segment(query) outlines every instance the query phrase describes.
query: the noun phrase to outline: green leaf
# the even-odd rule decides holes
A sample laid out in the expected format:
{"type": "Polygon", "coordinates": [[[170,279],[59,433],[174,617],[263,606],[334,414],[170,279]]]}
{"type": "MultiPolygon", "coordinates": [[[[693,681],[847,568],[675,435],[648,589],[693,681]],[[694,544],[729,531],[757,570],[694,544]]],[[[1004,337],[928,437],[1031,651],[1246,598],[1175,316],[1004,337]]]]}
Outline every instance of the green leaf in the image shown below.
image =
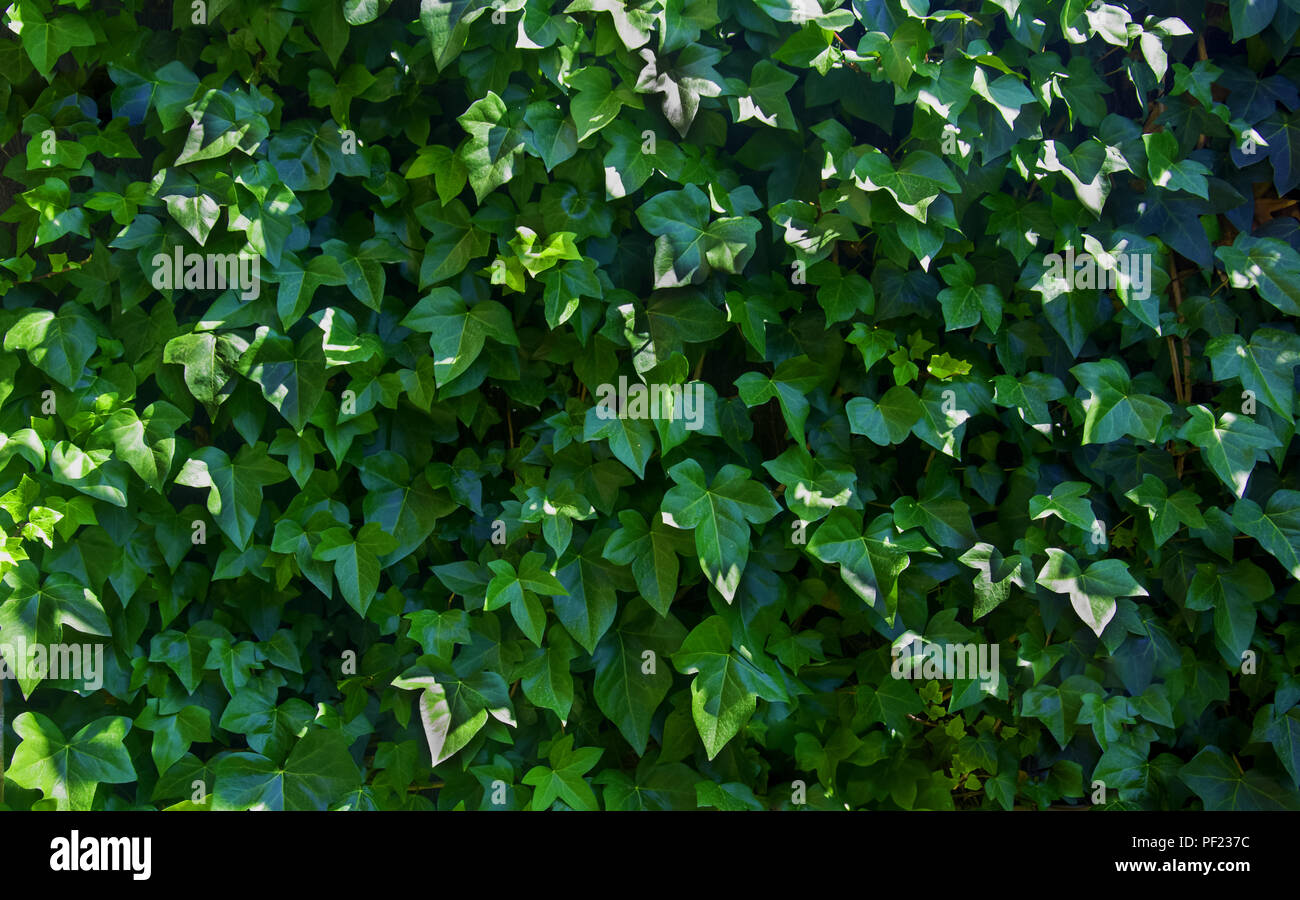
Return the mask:
{"type": "Polygon", "coordinates": [[[1221,414],[1216,422],[1213,413],[1203,405],[1188,406],[1189,419],[1178,432],[1178,437],[1193,444],[1201,450],[1203,457],[1217,477],[1239,497],[1244,496],[1255,462],[1263,456],[1263,451],[1282,445],[1272,432],[1247,418],[1228,412],[1221,414]]]}
{"type": "Polygon", "coordinates": [[[436,288],[417,303],[402,321],[402,325],[419,332],[429,332],[429,345],[434,353],[434,371],[436,384],[440,388],[456,379],[470,367],[482,351],[487,337],[512,347],[519,344],[509,313],[501,304],[491,300],[482,301],[470,308],[456,292],[448,288],[436,288]]]}
{"type": "Polygon", "coordinates": [[[1254,331],[1248,343],[1238,335],[1221,335],[1210,339],[1205,346],[1205,355],[1211,360],[1214,379],[1219,382],[1229,378],[1239,378],[1243,387],[1289,422],[1293,422],[1294,394],[1293,370],[1300,362],[1300,336],[1270,328],[1261,328],[1254,331]]]}
{"type": "Polygon", "coordinates": [[[43,15],[39,4],[30,0],[19,0],[9,14],[12,29],[18,33],[24,50],[38,72],[48,81],[55,64],[63,54],[77,47],[87,47],[96,45],[96,38],[86,19],[79,15],[62,10],[50,20],[43,15]]]}
{"type": "Polygon", "coordinates": [[[1234,41],[1241,41],[1260,32],[1272,22],[1278,6],[1277,0],[1229,0],[1228,4],[1234,41]]]}
{"type": "Polygon", "coordinates": [[[759,221],[747,216],[728,216],[709,222],[710,200],[698,187],[689,183],[683,190],[660,193],[637,208],[636,215],[644,229],[657,237],[654,262],[655,287],[666,288],[699,283],[714,269],[738,275],[755,250],[755,236],[759,230],[759,221]]]}
{"type": "Polygon", "coordinates": [[[1116,613],[1118,597],[1147,596],[1148,592],[1132,578],[1127,564],[1118,559],[1106,559],[1091,563],[1085,571],[1081,569],[1073,556],[1057,548],[1047,548],[1048,561],[1037,574],[1037,582],[1055,592],[1069,595],[1072,606],[1080,617],[1099,637],[1116,613]]]}
{"type": "Polygon", "coordinates": [[[241,373],[261,388],[263,394],[293,428],[300,435],[324,394],[326,364],[321,333],[309,330],[296,344],[287,337],[274,331],[268,326],[261,326],[239,363],[241,373]]]}
{"type": "Polygon", "coordinates": [[[1002,302],[997,288],[990,284],[975,284],[975,271],[973,266],[964,259],[958,259],[952,264],[939,269],[949,287],[938,293],[948,331],[979,325],[982,319],[990,331],[996,333],[1000,327],[1003,313],[1002,302]]]}
{"type": "Polygon", "coordinates": [[[217,447],[202,447],[195,450],[176,477],[176,483],[192,487],[209,489],[207,507],[221,529],[241,550],[248,546],[262,505],[263,487],[288,479],[289,471],[267,455],[267,444],[259,443],[253,446],[241,446],[234,460],[217,447]]]}
{"type": "Polygon", "coordinates": [[[1159,398],[1146,394],[1132,393],[1131,379],[1123,364],[1115,360],[1108,359],[1074,366],[1070,371],[1091,395],[1083,402],[1086,413],[1083,428],[1082,443],[1108,443],[1130,435],[1153,444],[1157,439],[1164,421],[1171,414],[1171,408],[1159,398]]]}
{"type": "Polygon", "coordinates": [[[599,747],[573,748],[574,736],[570,734],[561,738],[552,745],[548,758],[550,766],[535,766],[523,775],[523,783],[536,787],[530,808],[537,810],[549,809],[557,800],[562,800],[573,809],[592,811],[599,808],[594,792],[582,776],[593,768],[605,750],[599,747]]]}
{"type": "MultiPolygon", "coordinates": [[[[585,415],[582,440],[586,442],[605,440],[616,458],[642,479],[645,475],[645,467],[655,449],[654,432],[648,422],[625,415],[608,416],[607,408],[599,404],[588,409],[585,415]]],[[[646,385],[639,386],[648,390],[646,385]]]]}
{"type": "Polygon", "coordinates": [[[661,507],[664,522],[676,528],[693,529],[701,568],[711,584],[730,603],[734,597],[749,555],[750,539],[749,523],[761,524],[775,516],[781,509],[769,492],[749,478],[749,470],[733,465],[724,466],[709,485],[702,467],[696,461],[688,459],[672,467],[668,473],[676,485],[665,494],[661,507]]]}
{"type": "Polygon", "coordinates": [[[798,356],[780,363],[770,378],[756,372],[749,372],[742,375],[735,381],[741,400],[749,407],[758,406],[772,399],[776,399],[791,435],[801,446],[806,446],[805,435],[805,426],[810,406],[806,396],[825,377],[822,368],[806,356],[798,356]]]}
{"type": "Polygon", "coordinates": [[[852,433],[865,435],[877,445],[886,446],[902,443],[909,435],[913,426],[920,420],[923,412],[922,407],[915,393],[905,385],[896,385],[888,390],[876,401],[868,397],[855,397],[848,401],[846,409],[852,433]]]}
{"type": "Polygon", "coordinates": [[[348,743],[341,732],[322,728],[309,728],[281,766],[257,753],[237,752],[225,757],[217,764],[212,805],[213,810],[263,809],[275,811],[294,810],[326,811],[361,784],[361,774],[347,749],[348,743]]]}
{"type": "Polygon", "coordinates": [[[1148,162],[1148,169],[1152,183],[1171,191],[1182,190],[1208,200],[1208,183],[1206,177],[1211,172],[1204,165],[1192,160],[1179,160],[1179,146],[1177,138],[1169,131],[1142,134],[1148,162]]]}
{"type": "Polygon", "coordinates": [[[692,544],[682,533],[664,523],[661,517],[654,517],[649,525],[635,510],[622,510],[617,514],[622,528],[612,534],[603,549],[603,557],[618,565],[630,565],[640,596],[662,616],[666,616],[678,590],[680,568],[677,554],[688,555],[692,544]]]}
{"type": "Polygon", "coordinates": [[[498,673],[486,671],[478,672],[463,678],[444,668],[418,665],[392,681],[393,685],[401,689],[421,691],[419,702],[420,718],[430,750],[433,766],[437,766],[463,749],[486,724],[489,717],[514,726],[513,710],[506,683],[498,673]]]}
{"type": "Polygon", "coordinates": [[[897,536],[890,513],[882,515],[873,520],[864,534],[861,513],[845,508],[837,508],[830,513],[808,542],[807,551],[822,563],[839,565],[841,578],[867,605],[875,607],[881,600],[886,619],[892,619],[898,604],[898,578],[910,563],[909,550],[920,549],[915,543],[902,540],[897,536]]]}
{"type": "Polygon", "coordinates": [[[379,558],[397,548],[397,541],[390,536],[375,522],[362,526],[354,539],[348,529],[340,527],[331,528],[324,531],[312,554],[314,559],[331,562],[343,596],[358,614],[364,617],[379,585],[381,570],[379,558]]]}
{"type": "Polygon", "coordinates": [[[681,646],[687,630],[674,617],[657,613],[642,601],[634,600],[625,606],[616,624],[604,635],[593,654],[596,669],[594,696],[601,712],[616,725],[638,755],[644,755],[654,714],[669,692],[673,678],[667,661],[681,646]]]}
{"type": "Polygon", "coordinates": [[[1250,646],[1256,627],[1256,606],[1273,596],[1274,587],[1264,570],[1246,560],[1241,560],[1230,567],[1204,563],[1197,565],[1195,575],[1188,586],[1186,603],[1188,610],[1214,610],[1215,633],[1226,649],[1225,659],[1232,666],[1240,665],[1244,653],[1250,646]]]}
{"type": "Polygon", "coordinates": [[[1282,312],[1294,316],[1300,316],[1300,254],[1288,244],[1275,238],[1256,238],[1241,232],[1231,246],[1216,247],[1216,255],[1223,263],[1232,287],[1257,290],[1262,297],[1282,312]]]}
{"type": "Polygon", "coordinates": [[[44,310],[32,310],[23,314],[5,333],[4,346],[5,351],[24,350],[32,363],[69,390],[74,389],[82,377],[86,364],[96,352],[96,331],[77,303],[67,303],[61,307],[58,314],[44,310]]]}
{"type": "Polygon", "coordinates": [[[524,694],[530,701],[538,706],[552,710],[560,720],[563,726],[567,723],[574,699],[574,685],[570,667],[571,662],[579,654],[562,628],[555,627],[549,633],[545,646],[537,647],[519,669],[524,694]]]}
{"type": "Polygon", "coordinates": [[[53,721],[40,713],[22,712],[13,721],[13,730],[21,738],[5,776],[18,786],[32,790],[40,790],[46,798],[56,800],[60,810],[91,810],[97,786],[102,783],[115,784],[131,782],[137,777],[129,755],[122,743],[132,724],[127,717],[101,717],[89,723],[68,740],[53,721]]]}
{"type": "Polygon", "coordinates": [[[1201,497],[1187,488],[1170,495],[1166,483],[1148,472],[1139,486],[1125,493],[1126,497],[1138,505],[1146,508],[1156,546],[1162,545],[1184,524],[1192,528],[1204,528],[1205,523],[1198,507],[1201,497]]]}
{"type": "Polygon", "coordinates": [[[1091,504],[1085,497],[1090,491],[1090,487],[1086,482],[1061,482],[1053,488],[1050,496],[1036,495],[1029,499],[1029,513],[1032,521],[1052,515],[1069,524],[1086,531],[1090,531],[1097,520],[1091,504]]]}
{"type": "Polygon", "coordinates": [[[1274,556],[1293,577],[1300,579],[1300,492],[1289,490],[1278,490],[1271,494],[1263,508],[1250,499],[1239,499],[1232,508],[1232,522],[1241,532],[1254,538],[1267,551],[1274,556]]]}
{"type": "Polygon", "coordinates": [[[870,147],[870,152],[862,156],[854,167],[853,178],[857,186],[867,191],[885,190],[893,197],[903,211],[919,222],[926,223],[928,208],[943,191],[954,193],[959,190],[958,184],[944,162],[929,152],[921,150],[911,152],[897,169],[884,153],[870,147]]]}
{"type": "Polygon", "coordinates": [[[30,561],[24,560],[8,567],[0,584],[0,633],[6,637],[0,645],[9,651],[6,656],[10,674],[15,673],[24,696],[28,696],[43,679],[40,664],[32,660],[20,661],[16,656],[24,645],[29,648],[39,645],[49,648],[62,640],[63,626],[68,625],[85,634],[108,636],[112,634],[110,623],[98,596],[69,573],[55,572],[42,578],[40,571],[30,561]],[[14,639],[21,639],[22,644],[10,643],[14,639]]]}
{"type": "MultiPolygon", "coordinates": [[[[470,136],[460,153],[477,200],[481,203],[485,196],[513,178],[525,146],[526,131],[523,125],[524,110],[516,107],[512,111],[496,93],[488,91],[486,95],[474,102],[457,120],[470,136]]],[[[451,3],[435,5],[451,7],[451,3]]],[[[434,0],[422,0],[427,5],[434,0]]]]}
{"type": "Polygon", "coordinates": [[[556,577],[566,593],[555,598],[553,604],[557,617],[577,643],[589,653],[594,653],[600,639],[614,622],[618,604],[615,588],[630,589],[632,584],[624,572],[611,565],[601,556],[605,538],[593,536],[583,546],[580,552],[572,556],[556,571],[556,577]]]}
{"type": "Polygon", "coordinates": [[[1206,810],[1283,810],[1298,808],[1296,803],[1267,778],[1253,771],[1245,772],[1221,749],[1212,744],[1202,748],[1178,773],[1181,779],[1201,800],[1206,810]]]}
{"type": "Polygon", "coordinates": [[[234,381],[239,369],[239,362],[249,345],[236,335],[218,334],[204,332],[180,335],[171,339],[164,348],[163,359],[165,363],[182,365],[184,369],[184,380],[192,396],[207,408],[210,418],[215,418],[217,408],[227,399],[234,388],[234,381]]]}
{"type": "Polygon", "coordinates": [[[787,488],[783,498],[788,508],[804,521],[816,521],[828,514],[832,509],[848,504],[857,483],[856,473],[852,469],[824,464],[821,459],[814,459],[804,447],[792,446],[775,459],[762,463],[771,476],[787,488]]]}
{"type": "Polygon", "coordinates": [[[692,682],[692,715],[709,759],[713,759],[731,739],[737,735],[755,712],[757,698],[780,702],[786,695],[768,676],[751,661],[751,652],[745,648],[732,650],[730,631],[721,616],[710,616],[688,634],[672,657],[673,665],[683,674],[698,676],[692,682]]]}

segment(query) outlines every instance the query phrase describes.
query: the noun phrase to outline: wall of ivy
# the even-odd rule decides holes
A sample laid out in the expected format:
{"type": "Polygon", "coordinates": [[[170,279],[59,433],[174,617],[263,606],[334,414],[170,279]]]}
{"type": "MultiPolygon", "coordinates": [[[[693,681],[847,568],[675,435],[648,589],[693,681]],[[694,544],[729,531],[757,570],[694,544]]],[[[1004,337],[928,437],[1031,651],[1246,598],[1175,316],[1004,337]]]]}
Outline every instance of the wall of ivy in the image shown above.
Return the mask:
{"type": "Polygon", "coordinates": [[[0,13],[0,650],[2,806],[14,809],[725,809],[1300,808],[1300,483],[1295,436],[1300,335],[1300,2],[1161,0],[492,0],[16,0],[0,13]]]}

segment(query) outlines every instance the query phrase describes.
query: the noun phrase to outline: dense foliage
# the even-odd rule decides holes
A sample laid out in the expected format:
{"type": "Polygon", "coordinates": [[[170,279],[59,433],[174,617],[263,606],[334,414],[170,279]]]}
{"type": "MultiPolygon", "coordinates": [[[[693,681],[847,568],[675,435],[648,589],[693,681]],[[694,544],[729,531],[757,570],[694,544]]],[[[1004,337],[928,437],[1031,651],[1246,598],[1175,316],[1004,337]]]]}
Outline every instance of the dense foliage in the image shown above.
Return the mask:
{"type": "Polygon", "coordinates": [[[1300,1],[1009,0],[511,0],[177,0],[14,0],[0,36],[0,511],[0,641],[6,648],[3,803],[12,808],[834,808],[1300,808],[1300,496],[1295,429],[1300,310],[1300,1]],[[63,644],[104,653],[100,685],[19,667],[22,648],[63,644]],[[994,652],[992,674],[927,672],[934,647],[994,652]]]}

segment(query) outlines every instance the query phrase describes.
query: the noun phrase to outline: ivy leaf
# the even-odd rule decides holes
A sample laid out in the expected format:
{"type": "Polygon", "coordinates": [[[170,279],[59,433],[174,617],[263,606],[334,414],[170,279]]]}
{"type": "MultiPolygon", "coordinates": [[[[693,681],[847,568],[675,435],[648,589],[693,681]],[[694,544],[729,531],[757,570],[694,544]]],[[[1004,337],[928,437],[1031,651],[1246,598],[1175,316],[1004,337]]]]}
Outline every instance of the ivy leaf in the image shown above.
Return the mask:
{"type": "Polygon", "coordinates": [[[347,287],[354,297],[368,307],[376,311],[380,309],[387,282],[384,264],[402,262],[406,257],[389,241],[376,237],[365,241],[355,248],[336,238],[322,243],[321,251],[337,260],[346,278],[347,287]]]}
{"type": "Polygon", "coordinates": [[[1263,508],[1253,501],[1245,498],[1237,500],[1232,509],[1232,524],[1243,533],[1252,537],[1282,564],[1295,578],[1300,579],[1300,492],[1289,490],[1278,490],[1271,494],[1263,508]]]}
{"type": "Polygon", "coordinates": [[[1212,363],[1213,374],[1216,382],[1237,376],[1245,389],[1251,392],[1288,422],[1293,422],[1294,392],[1293,368],[1300,363],[1300,336],[1270,328],[1261,328],[1254,331],[1248,343],[1238,335],[1221,335],[1210,339],[1206,344],[1205,353],[1212,363]]]}
{"type": "Polygon", "coordinates": [[[39,666],[21,666],[13,654],[22,652],[21,645],[10,644],[10,638],[20,638],[26,647],[55,645],[62,640],[62,626],[69,625],[83,633],[109,637],[112,633],[108,617],[98,597],[68,572],[54,572],[42,578],[38,569],[29,561],[24,560],[8,567],[0,584],[0,633],[6,637],[0,646],[9,651],[6,660],[26,698],[42,680],[39,666]]]}
{"type": "Polygon", "coordinates": [[[756,372],[748,372],[736,379],[735,383],[742,401],[749,407],[761,405],[771,399],[777,400],[791,435],[801,446],[805,446],[805,425],[810,406],[806,396],[823,378],[823,370],[807,356],[798,356],[785,361],[778,365],[770,378],[756,372]]]}
{"type": "Polygon", "coordinates": [[[516,106],[512,111],[496,93],[488,91],[486,95],[474,102],[457,120],[470,136],[459,155],[468,173],[469,182],[479,203],[494,190],[512,179],[525,147],[526,130],[523,126],[524,110],[516,106]]]}
{"type": "Polygon", "coordinates": [[[1202,404],[1188,407],[1189,419],[1178,432],[1178,437],[1193,444],[1201,450],[1203,457],[1220,480],[1231,489],[1238,498],[1243,497],[1253,468],[1265,450],[1282,445],[1270,430],[1242,416],[1227,411],[1220,415],[1217,422],[1212,412],[1202,404]]]}
{"type": "Polygon", "coordinates": [[[668,473],[676,485],[665,494],[661,506],[664,523],[677,528],[693,529],[701,568],[712,586],[730,603],[734,597],[749,555],[750,539],[749,523],[762,524],[780,512],[780,508],[769,492],[749,478],[749,470],[730,464],[722,468],[710,485],[698,461],[687,459],[670,468],[668,473]]]}
{"type": "Polygon", "coordinates": [[[1277,0],[1228,0],[1229,11],[1234,41],[1240,41],[1259,33],[1272,22],[1278,6],[1277,0]]]}
{"type": "Polygon", "coordinates": [[[578,311],[582,297],[601,298],[604,291],[596,276],[596,263],[592,260],[567,261],[564,265],[552,268],[537,277],[544,284],[543,295],[546,321],[550,328],[555,329],[568,320],[578,311]]]}
{"type": "Polygon", "coordinates": [[[544,568],[545,556],[530,550],[521,560],[517,569],[505,560],[490,560],[487,565],[495,574],[487,586],[483,610],[488,611],[508,605],[516,622],[527,637],[540,648],[546,623],[546,614],[536,595],[562,596],[568,593],[563,585],[544,568]]]}
{"type": "Polygon", "coordinates": [[[1179,777],[1202,801],[1206,810],[1279,810],[1294,809],[1298,806],[1272,781],[1256,772],[1244,773],[1225,752],[1214,745],[1204,747],[1186,764],[1179,770],[1179,777]]]}
{"type": "Polygon", "coordinates": [[[1105,559],[1090,564],[1087,570],[1082,570],[1072,555],[1057,548],[1047,548],[1048,561],[1037,574],[1037,583],[1058,593],[1067,594],[1078,616],[1099,636],[1114,616],[1117,608],[1116,597],[1148,596],[1148,592],[1132,578],[1127,565],[1119,559],[1105,559]]]}
{"type": "Polygon", "coordinates": [[[654,714],[669,692],[673,678],[666,662],[682,645],[686,630],[675,617],[658,613],[643,602],[635,599],[623,609],[617,622],[602,638],[593,655],[596,670],[594,693],[597,705],[607,718],[614,723],[638,755],[644,755],[654,714]]]}
{"type": "Polygon", "coordinates": [[[1053,422],[1047,404],[1065,397],[1065,386],[1058,377],[1038,372],[1027,372],[1021,376],[999,375],[993,378],[993,401],[1000,406],[1015,407],[1021,414],[1021,419],[1032,425],[1048,425],[1053,422]]]}
{"type": "Polygon", "coordinates": [[[419,708],[421,721],[435,767],[462,750],[486,724],[489,716],[509,725],[515,724],[508,688],[503,678],[496,672],[482,671],[462,677],[436,663],[432,658],[424,658],[434,665],[417,664],[392,682],[395,687],[406,690],[420,690],[419,708]]]}
{"type": "Polygon", "coordinates": [[[1148,472],[1139,486],[1125,493],[1126,497],[1147,510],[1156,546],[1161,546],[1184,524],[1192,528],[1205,528],[1205,523],[1198,507],[1201,498],[1193,491],[1185,489],[1170,495],[1166,483],[1148,472]]]}
{"type": "Polygon", "coordinates": [[[281,767],[258,753],[242,752],[231,753],[217,764],[212,804],[214,810],[262,809],[275,811],[294,810],[325,811],[361,784],[361,774],[347,749],[347,741],[340,731],[310,727],[295,745],[281,767]]]}
{"type": "Polygon", "coordinates": [[[372,522],[361,527],[355,538],[346,528],[338,527],[328,529],[321,534],[321,539],[312,553],[314,559],[331,562],[344,599],[364,618],[379,585],[381,570],[379,558],[397,548],[397,541],[385,533],[379,525],[372,522]]]}
{"type": "Polygon", "coordinates": [[[489,236],[472,224],[468,210],[458,199],[444,205],[431,202],[417,207],[416,214],[422,226],[432,234],[425,245],[419,273],[419,285],[421,290],[462,273],[471,260],[486,255],[489,249],[489,236]]]}
{"type": "Polygon", "coordinates": [[[24,350],[32,363],[68,389],[74,389],[82,377],[86,364],[96,352],[96,331],[78,303],[65,303],[56,314],[47,310],[32,310],[25,313],[5,332],[4,347],[6,351],[24,350]]]}
{"type": "Polygon", "coordinates": [[[915,393],[905,385],[896,385],[888,390],[876,401],[868,397],[855,397],[848,401],[846,408],[852,434],[863,434],[879,446],[901,444],[909,435],[913,426],[921,419],[923,409],[915,393]]]}
{"type": "Polygon", "coordinates": [[[804,521],[816,521],[828,514],[832,509],[848,504],[857,484],[857,478],[852,469],[836,467],[825,464],[821,459],[815,459],[802,447],[790,447],[777,458],[763,463],[770,475],[787,488],[783,498],[791,511],[804,521]]]}
{"type": "Polygon", "coordinates": [[[545,101],[538,101],[527,105],[523,120],[528,129],[524,138],[526,147],[543,161],[548,172],[561,163],[573,157],[577,150],[577,136],[575,127],[557,103],[545,101]]]}
{"type": "Polygon", "coordinates": [[[589,408],[586,412],[582,437],[583,441],[607,440],[610,449],[616,458],[642,479],[645,474],[645,467],[655,449],[653,430],[647,421],[622,415],[605,417],[606,410],[599,405],[589,408]]]}
{"type": "Polygon", "coordinates": [[[1229,665],[1240,665],[1245,651],[1249,648],[1256,626],[1256,606],[1266,601],[1273,595],[1274,587],[1264,570],[1246,560],[1241,560],[1229,567],[1206,563],[1199,564],[1187,590],[1186,605],[1188,609],[1201,611],[1213,610],[1215,631],[1225,650],[1224,656],[1229,665]]]}
{"type": "Polygon", "coordinates": [[[657,236],[654,264],[655,287],[665,288],[700,283],[713,268],[738,275],[755,248],[755,236],[759,229],[759,221],[747,216],[728,216],[709,222],[709,199],[698,187],[689,183],[684,189],[657,194],[635,210],[638,220],[649,233],[657,236]]]}
{"type": "Polygon", "coordinates": [[[919,222],[926,222],[929,207],[942,192],[956,193],[960,189],[951,172],[941,159],[926,151],[920,150],[911,152],[896,169],[887,155],[871,147],[870,152],[862,156],[854,167],[853,178],[857,186],[867,191],[885,190],[893,197],[903,211],[919,222]]]}
{"type": "Polygon", "coordinates": [[[61,11],[51,19],[42,14],[41,6],[31,0],[19,0],[8,14],[12,29],[19,35],[24,50],[38,72],[49,82],[55,64],[63,54],[77,47],[95,46],[97,40],[87,20],[78,14],[61,11]]]}
{"type": "Polygon", "coordinates": [[[435,288],[412,308],[401,324],[416,331],[430,333],[429,344],[434,353],[434,370],[436,385],[440,388],[453,381],[467,370],[479,356],[488,337],[512,347],[519,344],[509,313],[501,304],[491,300],[484,300],[469,308],[458,293],[449,288],[435,288]]]}
{"type": "Polygon", "coordinates": [[[176,477],[176,482],[190,487],[209,489],[207,507],[224,533],[242,550],[247,547],[262,506],[263,487],[281,482],[290,476],[287,468],[267,455],[267,445],[260,442],[254,446],[242,445],[233,461],[222,449],[209,446],[196,449],[176,477]]]}
{"type": "Polygon", "coordinates": [[[736,123],[753,119],[773,128],[798,131],[796,120],[786,95],[799,79],[795,74],[787,72],[768,60],[764,59],[755,64],[750,76],[749,83],[741,87],[738,97],[731,101],[736,123]]]}
{"type": "Polygon", "coordinates": [[[1052,515],[1069,524],[1086,531],[1090,531],[1097,520],[1090,502],[1085,497],[1090,491],[1090,487],[1086,482],[1061,482],[1053,488],[1050,496],[1036,495],[1029,499],[1029,511],[1031,520],[1036,520],[1052,515]]]}
{"type": "Polygon", "coordinates": [[[1282,312],[1294,316],[1300,316],[1300,254],[1286,242],[1273,238],[1255,238],[1243,233],[1238,235],[1231,246],[1221,246],[1216,249],[1216,255],[1223,263],[1232,287],[1257,290],[1262,297],[1282,312]]]}
{"type": "Polygon", "coordinates": [[[826,564],[839,564],[842,581],[870,606],[875,606],[882,598],[886,619],[892,619],[898,605],[898,578],[910,563],[909,549],[920,549],[897,537],[890,513],[878,516],[864,533],[861,513],[845,508],[833,509],[808,542],[807,549],[812,556],[826,564]]]}
{"type": "MultiPolygon", "coordinates": [[[[723,77],[713,68],[722,58],[721,50],[701,44],[691,44],[682,50],[671,64],[666,64],[648,48],[639,49],[639,55],[645,64],[638,75],[635,90],[640,93],[661,93],[663,97],[662,112],[683,139],[690,130],[699,109],[701,98],[720,96],[724,89],[723,77]]],[[[578,0],[578,2],[597,2],[597,0],[578,0]]]]}
{"type": "Polygon", "coordinates": [[[381,451],[366,458],[361,467],[361,480],[367,491],[361,507],[367,524],[377,524],[383,532],[397,541],[397,547],[380,559],[381,565],[386,566],[408,555],[426,539],[433,530],[436,520],[455,509],[455,502],[438,495],[431,487],[426,477],[412,477],[407,462],[393,451],[381,451]]]}
{"type": "Polygon", "coordinates": [[[549,766],[535,766],[523,776],[522,783],[536,787],[530,807],[535,810],[549,809],[557,800],[562,800],[573,809],[591,811],[599,809],[597,800],[591,787],[582,776],[593,768],[605,750],[599,747],[573,748],[574,735],[568,734],[556,741],[552,746],[548,756],[549,766]]]}
{"type": "Polygon", "coordinates": [[[566,632],[558,626],[552,628],[548,635],[544,646],[539,646],[522,664],[518,671],[525,696],[533,703],[540,707],[552,710],[560,720],[562,725],[567,724],[574,697],[574,685],[570,667],[571,661],[579,655],[566,632]]]}
{"type": "Polygon", "coordinates": [[[649,525],[635,510],[622,510],[617,514],[622,528],[612,534],[603,549],[603,557],[618,565],[630,565],[640,596],[662,616],[666,616],[678,590],[679,570],[678,554],[688,554],[692,544],[682,533],[664,523],[660,517],[655,517],[649,525]]]}
{"type": "Polygon", "coordinates": [[[192,396],[206,407],[210,418],[215,418],[217,408],[227,399],[234,388],[234,381],[239,368],[239,361],[248,348],[248,343],[235,335],[204,333],[183,334],[173,338],[164,346],[163,359],[165,363],[184,366],[184,380],[192,396]]]}
{"type": "Polygon", "coordinates": [[[576,141],[582,142],[614,121],[623,105],[632,99],[621,84],[618,90],[614,90],[610,70],[600,65],[590,65],[572,73],[569,78],[569,86],[574,91],[570,104],[570,112],[576,131],[576,141]]]}
{"type": "Polygon", "coordinates": [[[1205,200],[1209,200],[1207,176],[1211,172],[1205,166],[1193,160],[1180,160],[1178,139],[1168,131],[1142,134],[1148,161],[1148,169],[1152,183],[1171,191],[1185,191],[1205,200]]]}
{"type": "Polygon", "coordinates": [[[958,259],[952,264],[939,269],[949,287],[939,293],[939,299],[948,331],[979,325],[981,317],[989,330],[996,333],[1001,325],[1003,310],[997,288],[990,284],[975,284],[975,271],[973,266],[964,259],[958,259]]]}
{"type": "Polygon", "coordinates": [[[13,720],[12,728],[21,739],[4,776],[20,787],[40,791],[47,798],[56,800],[59,810],[91,810],[98,784],[119,784],[136,781],[137,774],[123,742],[131,727],[131,719],[119,716],[98,718],[83,727],[69,741],[53,721],[40,713],[23,711],[13,720]]]}
{"type": "Polygon", "coordinates": [[[688,634],[672,657],[673,664],[681,674],[698,675],[692,682],[692,714],[709,760],[715,758],[725,745],[740,732],[756,710],[756,700],[783,701],[786,695],[767,675],[752,662],[750,652],[742,649],[738,652],[732,650],[730,630],[721,616],[710,616],[688,634]]]}
{"type": "Polygon", "coordinates": [[[300,435],[324,394],[326,363],[321,334],[314,330],[306,332],[296,345],[287,337],[274,331],[268,326],[261,326],[239,363],[242,374],[261,388],[263,394],[293,428],[300,435]]]}
{"type": "Polygon", "coordinates": [[[1300,710],[1291,709],[1287,714],[1278,718],[1269,724],[1265,731],[1264,737],[1272,744],[1275,752],[1291,776],[1296,787],[1300,789],[1300,710]]]}
{"type": "Polygon", "coordinates": [[[1171,409],[1165,402],[1151,395],[1133,393],[1130,375],[1121,362],[1111,359],[1076,365],[1070,371],[1091,396],[1083,402],[1086,413],[1082,437],[1083,443],[1108,443],[1129,435],[1154,443],[1166,418],[1170,415],[1171,409]]]}
{"type": "Polygon", "coordinates": [[[614,622],[618,604],[615,589],[631,589],[631,581],[625,572],[608,563],[602,556],[607,533],[598,533],[589,538],[578,553],[571,556],[556,572],[556,577],[567,593],[556,597],[553,604],[557,617],[580,646],[589,653],[593,653],[600,639],[614,622]]]}

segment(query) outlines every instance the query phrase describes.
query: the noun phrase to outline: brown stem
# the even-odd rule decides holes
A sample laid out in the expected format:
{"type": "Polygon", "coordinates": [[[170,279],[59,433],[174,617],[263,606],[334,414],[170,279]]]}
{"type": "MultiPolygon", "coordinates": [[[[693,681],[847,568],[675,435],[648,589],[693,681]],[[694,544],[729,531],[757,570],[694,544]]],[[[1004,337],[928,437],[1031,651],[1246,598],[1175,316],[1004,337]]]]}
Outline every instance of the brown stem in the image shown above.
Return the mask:
{"type": "Polygon", "coordinates": [[[1170,358],[1176,398],[1181,403],[1185,403],[1183,395],[1183,388],[1180,368],[1175,347],[1173,335],[1167,335],[1167,342],[1170,358]]]}
{"type": "MultiPolygon", "coordinates": [[[[1190,348],[1188,339],[1185,335],[1182,339],[1183,361],[1184,404],[1190,402],[1192,385],[1192,373],[1190,359],[1190,348]]],[[[1181,283],[1174,256],[1171,251],[1170,260],[1170,269],[1173,277],[1171,282],[1175,308],[1179,322],[1183,323],[1185,319],[1181,312],[1181,305],[1183,298],[1181,283]]]]}

